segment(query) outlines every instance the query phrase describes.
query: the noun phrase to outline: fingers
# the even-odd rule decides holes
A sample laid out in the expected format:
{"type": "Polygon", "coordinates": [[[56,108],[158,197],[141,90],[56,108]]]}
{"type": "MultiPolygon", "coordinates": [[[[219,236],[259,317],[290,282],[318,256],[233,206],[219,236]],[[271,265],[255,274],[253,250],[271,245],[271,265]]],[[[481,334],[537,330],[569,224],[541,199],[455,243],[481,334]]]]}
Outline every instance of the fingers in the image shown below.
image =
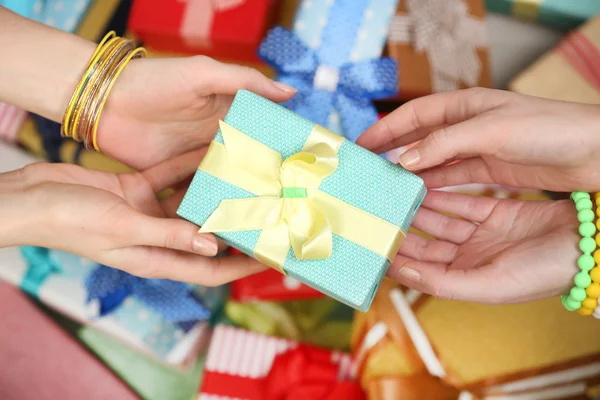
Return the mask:
{"type": "Polygon", "coordinates": [[[278,102],[288,100],[296,93],[296,89],[282,83],[274,81],[270,79],[255,69],[244,66],[222,63],[207,57],[198,56],[191,59],[195,62],[194,70],[197,70],[197,74],[198,86],[203,95],[219,94],[234,95],[239,89],[246,89],[271,100],[278,102]]]}
{"type": "Polygon", "coordinates": [[[495,182],[491,175],[487,165],[480,157],[460,161],[450,165],[439,167],[418,174],[423,180],[427,188],[439,188],[462,185],[474,183],[483,184],[493,184],[495,182]]]}
{"type": "Polygon", "coordinates": [[[495,274],[491,274],[486,271],[489,265],[467,270],[449,268],[447,264],[416,261],[406,257],[398,255],[390,268],[387,275],[391,278],[412,289],[420,291],[442,299],[480,302],[494,304],[500,303],[506,300],[506,295],[500,291],[491,289],[497,287],[495,280],[495,274]]]}
{"type": "Polygon", "coordinates": [[[400,249],[399,254],[415,260],[440,263],[450,263],[455,259],[458,248],[455,244],[440,240],[429,240],[413,233],[409,232],[400,249]]]}
{"type": "Polygon", "coordinates": [[[213,256],[217,254],[218,250],[218,245],[215,237],[210,234],[202,234],[198,233],[199,228],[195,225],[189,222],[183,220],[171,218],[157,218],[138,213],[134,219],[130,229],[130,235],[131,243],[135,245],[157,247],[199,254],[205,256],[213,256]]]}
{"type": "Polygon", "coordinates": [[[470,221],[479,223],[483,222],[489,217],[500,200],[488,197],[463,194],[433,190],[428,192],[422,204],[422,206],[430,209],[464,218],[470,221]]]}
{"type": "Polygon", "coordinates": [[[132,274],[147,278],[166,279],[208,286],[218,286],[262,271],[268,268],[250,257],[243,255],[210,258],[188,253],[178,252],[170,249],[152,248],[141,247],[124,248],[119,255],[119,265],[132,274]]]}
{"type": "Polygon", "coordinates": [[[439,213],[425,207],[421,207],[418,211],[413,221],[413,227],[426,233],[438,239],[446,240],[452,243],[459,244],[464,243],[472,234],[476,230],[476,225],[471,222],[465,220],[453,218],[439,213]]]}
{"type": "Polygon", "coordinates": [[[375,124],[364,133],[358,141],[360,145],[370,149],[378,148],[394,140],[419,129],[456,124],[469,119],[484,112],[492,109],[503,103],[510,93],[501,91],[476,88],[452,92],[440,93],[416,99],[405,104],[375,124]]]}
{"type": "Polygon", "coordinates": [[[186,153],[161,163],[153,167],[142,172],[141,173],[151,187],[154,193],[157,193],[168,188],[175,186],[189,177],[194,174],[202,158],[208,149],[204,148],[198,150],[186,153]]]}

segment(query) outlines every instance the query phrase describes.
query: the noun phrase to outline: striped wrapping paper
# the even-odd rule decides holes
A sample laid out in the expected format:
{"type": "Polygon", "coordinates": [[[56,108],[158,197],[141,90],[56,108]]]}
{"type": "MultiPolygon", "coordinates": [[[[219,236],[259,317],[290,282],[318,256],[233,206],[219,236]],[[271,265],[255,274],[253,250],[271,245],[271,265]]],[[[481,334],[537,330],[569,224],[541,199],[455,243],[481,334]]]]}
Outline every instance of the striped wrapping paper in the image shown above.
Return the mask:
{"type": "MultiPolygon", "coordinates": [[[[298,346],[297,342],[264,335],[225,325],[218,325],[214,329],[206,360],[203,380],[197,400],[245,400],[244,398],[224,396],[221,390],[225,385],[243,387],[248,381],[259,380],[267,376],[277,355],[293,349],[298,346]]],[[[331,355],[333,363],[339,364],[339,380],[352,380],[352,368],[351,355],[332,350],[331,355]]]]}
{"type": "Polygon", "coordinates": [[[0,139],[10,142],[16,142],[19,129],[28,114],[20,108],[4,103],[0,103],[0,139]]]}

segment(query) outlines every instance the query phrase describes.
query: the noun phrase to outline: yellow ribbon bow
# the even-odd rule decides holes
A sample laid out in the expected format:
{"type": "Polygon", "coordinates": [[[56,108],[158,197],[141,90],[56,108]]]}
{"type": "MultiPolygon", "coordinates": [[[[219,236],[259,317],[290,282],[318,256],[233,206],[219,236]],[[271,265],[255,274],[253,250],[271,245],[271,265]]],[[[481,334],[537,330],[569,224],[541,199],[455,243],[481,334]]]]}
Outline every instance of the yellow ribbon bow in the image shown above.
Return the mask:
{"type": "Polygon", "coordinates": [[[401,229],[319,190],[322,180],[334,172],[338,166],[337,151],[345,139],[318,125],[314,128],[302,150],[283,161],[280,153],[257,141],[224,122],[219,121],[224,144],[213,141],[199,169],[256,195],[257,197],[223,200],[203,225],[200,232],[224,232],[262,230],[253,253],[258,260],[283,273],[283,265],[291,247],[296,257],[301,260],[314,260],[330,258],[334,233],[392,259],[400,246],[405,234],[401,229]]]}

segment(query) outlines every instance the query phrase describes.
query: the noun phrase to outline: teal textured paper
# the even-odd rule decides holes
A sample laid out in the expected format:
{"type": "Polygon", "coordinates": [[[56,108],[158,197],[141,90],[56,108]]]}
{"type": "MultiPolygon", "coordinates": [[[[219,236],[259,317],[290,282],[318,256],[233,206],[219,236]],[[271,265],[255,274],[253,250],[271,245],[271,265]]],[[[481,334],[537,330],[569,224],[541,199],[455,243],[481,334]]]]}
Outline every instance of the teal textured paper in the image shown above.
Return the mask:
{"type": "MultiPolygon", "coordinates": [[[[339,165],[336,171],[322,182],[320,190],[393,224],[407,231],[426,191],[420,178],[380,157],[345,140],[338,151],[339,165]]],[[[329,259],[305,261],[296,259],[291,249],[283,266],[288,275],[358,310],[365,311],[369,308],[376,291],[389,266],[386,258],[334,234],[333,243],[333,254],[329,259]]],[[[283,160],[300,151],[315,124],[282,107],[255,94],[243,90],[238,92],[225,121],[245,134],[279,152],[283,160]]],[[[248,198],[255,196],[198,169],[178,211],[179,216],[201,226],[224,199],[248,198]]],[[[218,233],[225,242],[251,256],[261,231],[218,233]]],[[[218,132],[214,140],[223,143],[222,134],[218,132]]]]}

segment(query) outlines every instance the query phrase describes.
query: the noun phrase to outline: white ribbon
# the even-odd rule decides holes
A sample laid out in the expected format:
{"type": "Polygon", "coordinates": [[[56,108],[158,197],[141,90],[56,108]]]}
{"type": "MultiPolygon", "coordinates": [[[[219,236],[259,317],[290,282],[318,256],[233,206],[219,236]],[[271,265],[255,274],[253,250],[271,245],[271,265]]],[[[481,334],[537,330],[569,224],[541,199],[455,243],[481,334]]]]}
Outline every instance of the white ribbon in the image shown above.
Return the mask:
{"type": "Polygon", "coordinates": [[[431,65],[433,90],[437,92],[456,90],[460,82],[464,82],[467,86],[472,87],[477,85],[482,69],[480,61],[476,53],[477,47],[484,47],[487,42],[487,35],[485,23],[469,16],[468,7],[463,0],[406,0],[408,15],[397,15],[392,19],[390,34],[391,43],[411,44],[416,52],[426,51],[431,65]]]}
{"type": "Polygon", "coordinates": [[[216,13],[232,9],[240,6],[248,0],[180,0],[178,1],[186,4],[180,28],[180,32],[184,40],[188,45],[193,47],[200,46],[211,47],[210,34],[216,13]]]}

